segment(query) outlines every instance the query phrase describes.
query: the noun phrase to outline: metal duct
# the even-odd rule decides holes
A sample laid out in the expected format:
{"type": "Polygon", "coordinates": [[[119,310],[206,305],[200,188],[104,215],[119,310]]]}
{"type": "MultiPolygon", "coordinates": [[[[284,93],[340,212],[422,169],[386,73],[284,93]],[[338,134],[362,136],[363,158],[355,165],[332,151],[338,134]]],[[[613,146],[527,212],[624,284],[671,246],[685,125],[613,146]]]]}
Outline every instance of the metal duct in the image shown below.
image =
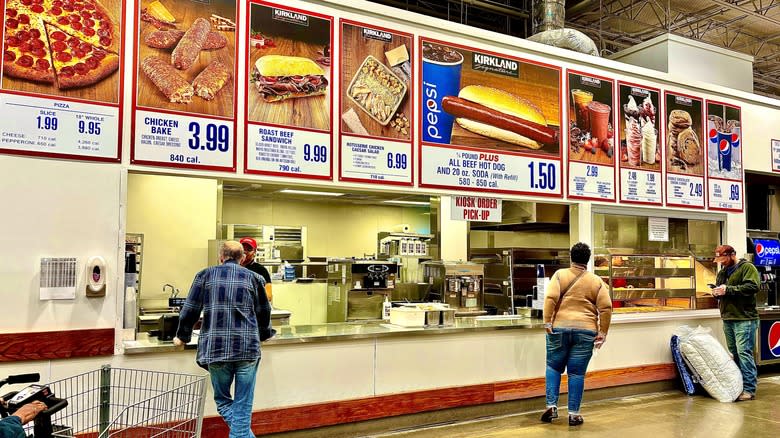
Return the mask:
{"type": "Polygon", "coordinates": [[[533,22],[533,33],[563,29],[565,24],[565,0],[534,0],[533,9],[534,13],[533,22]]]}

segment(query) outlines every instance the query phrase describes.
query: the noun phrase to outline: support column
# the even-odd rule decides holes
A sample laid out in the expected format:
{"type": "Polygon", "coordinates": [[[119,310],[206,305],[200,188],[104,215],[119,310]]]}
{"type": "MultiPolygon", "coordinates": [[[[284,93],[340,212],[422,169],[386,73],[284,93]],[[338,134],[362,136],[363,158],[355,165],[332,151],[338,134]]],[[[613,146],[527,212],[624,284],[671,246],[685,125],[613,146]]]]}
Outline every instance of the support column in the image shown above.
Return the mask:
{"type": "Polygon", "coordinates": [[[440,258],[443,260],[456,261],[460,260],[464,261],[468,260],[468,238],[469,224],[467,221],[453,220],[451,218],[452,196],[440,196],[439,221],[439,226],[440,236],[439,240],[440,248],[440,258]]]}

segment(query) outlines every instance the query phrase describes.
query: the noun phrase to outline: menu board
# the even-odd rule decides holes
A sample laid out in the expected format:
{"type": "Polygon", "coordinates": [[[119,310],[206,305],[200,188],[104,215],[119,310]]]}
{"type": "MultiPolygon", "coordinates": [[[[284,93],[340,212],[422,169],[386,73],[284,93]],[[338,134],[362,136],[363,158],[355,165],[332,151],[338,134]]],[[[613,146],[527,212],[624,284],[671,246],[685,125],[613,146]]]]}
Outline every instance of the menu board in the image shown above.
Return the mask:
{"type": "Polygon", "coordinates": [[[142,0],[136,3],[136,58],[134,86],[132,163],[161,166],[234,171],[236,166],[235,141],[236,85],[236,22],[238,14],[236,2],[225,0],[213,0],[196,4],[188,0],[142,0]]]}
{"type": "Polygon", "coordinates": [[[412,147],[413,97],[413,36],[371,25],[341,20],[340,72],[341,76],[340,123],[340,151],[339,180],[392,184],[412,185],[413,151],[412,147]]]}
{"type": "Polygon", "coordinates": [[[421,111],[420,186],[561,197],[562,193],[561,182],[561,68],[500,54],[421,37],[421,111]]]}
{"type": "Polygon", "coordinates": [[[331,59],[332,35],[332,17],[265,2],[254,1],[249,4],[247,34],[248,53],[247,58],[248,77],[246,105],[246,149],[245,172],[250,173],[316,179],[332,179],[332,81],[333,75],[331,59]]]}
{"type": "Polygon", "coordinates": [[[34,0],[5,0],[4,7],[2,78],[0,82],[0,123],[0,152],[15,154],[113,162],[120,161],[120,149],[122,101],[122,28],[123,0],[64,0],[57,2],[34,0]]]}
{"type": "Polygon", "coordinates": [[[603,201],[614,201],[616,181],[615,165],[614,106],[614,81],[610,79],[569,70],[567,74],[567,90],[569,130],[567,138],[569,163],[568,172],[568,197],[574,199],[589,199],[603,201]]]}
{"type": "Polygon", "coordinates": [[[741,125],[741,109],[736,106],[708,100],[706,105],[707,123],[708,207],[713,210],[742,211],[744,203],[743,186],[742,146],[741,125]]]}
{"type": "Polygon", "coordinates": [[[663,200],[662,194],[663,184],[661,172],[662,156],[658,126],[661,122],[656,105],[659,103],[660,90],[628,83],[619,82],[619,118],[618,122],[620,143],[619,167],[620,171],[620,202],[662,206],[663,200]]]}
{"type": "Polygon", "coordinates": [[[664,134],[666,139],[666,205],[696,208],[704,208],[705,200],[704,190],[705,180],[703,105],[703,99],[678,93],[666,92],[665,97],[666,130],[664,134]]]}

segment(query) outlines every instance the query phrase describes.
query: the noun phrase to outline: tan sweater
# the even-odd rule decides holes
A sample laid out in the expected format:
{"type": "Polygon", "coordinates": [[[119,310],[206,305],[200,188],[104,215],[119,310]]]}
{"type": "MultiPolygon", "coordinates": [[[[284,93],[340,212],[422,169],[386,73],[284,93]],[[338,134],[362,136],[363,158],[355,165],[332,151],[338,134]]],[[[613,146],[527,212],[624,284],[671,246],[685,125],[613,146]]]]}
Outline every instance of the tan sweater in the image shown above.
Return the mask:
{"type": "MultiPolygon", "coordinates": [[[[596,331],[606,334],[610,326],[612,307],[607,285],[599,277],[587,271],[566,293],[555,318],[553,326],[563,328],[578,328],[596,331]]],[[[545,323],[549,323],[552,319],[555,307],[560,297],[561,290],[565,289],[583,270],[580,266],[573,264],[571,268],[557,270],[548,285],[545,294],[543,317],[545,323]]]]}

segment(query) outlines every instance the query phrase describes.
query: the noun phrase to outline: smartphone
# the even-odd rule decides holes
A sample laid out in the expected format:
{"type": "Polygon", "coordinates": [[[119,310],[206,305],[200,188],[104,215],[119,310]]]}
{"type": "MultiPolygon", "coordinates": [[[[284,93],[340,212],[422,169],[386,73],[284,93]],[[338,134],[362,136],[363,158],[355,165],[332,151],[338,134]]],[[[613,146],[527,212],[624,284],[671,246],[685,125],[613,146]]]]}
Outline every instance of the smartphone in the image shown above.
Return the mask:
{"type": "Polygon", "coordinates": [[[717,287],[716,286],[715,284],[709,283],[708,282],[707,286],[712,289],[713,288],[717,287]]]}

